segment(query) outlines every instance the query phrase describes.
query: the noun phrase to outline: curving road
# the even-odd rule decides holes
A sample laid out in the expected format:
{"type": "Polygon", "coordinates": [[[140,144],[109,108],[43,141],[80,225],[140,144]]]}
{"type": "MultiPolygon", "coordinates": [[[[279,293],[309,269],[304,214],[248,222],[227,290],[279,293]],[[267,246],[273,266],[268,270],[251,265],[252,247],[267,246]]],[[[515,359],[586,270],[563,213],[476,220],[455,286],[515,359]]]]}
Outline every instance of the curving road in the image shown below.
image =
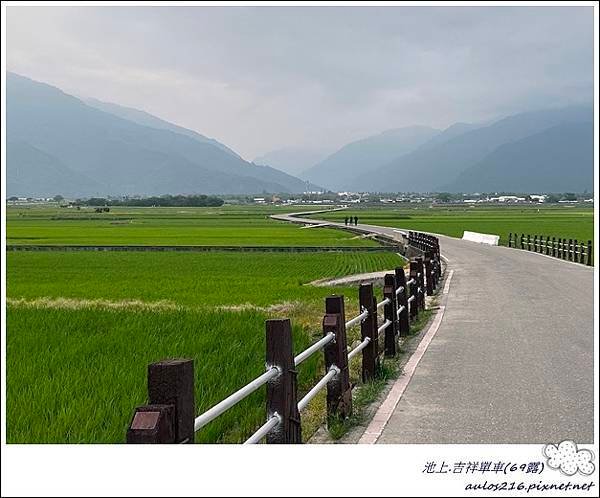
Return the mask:
{"type": "MultiPolygon", "coordinates": [[[[445,307],[442,322],[379,439],[378,443],[557,443],[568,438],[580,443],[592,443],[594,439],[594,291],[592,268],[516,249],[483,245],[439,235],[442,254],[447,260],[447,276],[452,272],[448,293],[443,295],[441,304],[445,307]]],[[[402,234],[391,228],[360,224],[358,228],[400,239],[402,234]]],[[[326,223],[321,221],[284,215],[274,218],[291,222],[326,223]]]]}

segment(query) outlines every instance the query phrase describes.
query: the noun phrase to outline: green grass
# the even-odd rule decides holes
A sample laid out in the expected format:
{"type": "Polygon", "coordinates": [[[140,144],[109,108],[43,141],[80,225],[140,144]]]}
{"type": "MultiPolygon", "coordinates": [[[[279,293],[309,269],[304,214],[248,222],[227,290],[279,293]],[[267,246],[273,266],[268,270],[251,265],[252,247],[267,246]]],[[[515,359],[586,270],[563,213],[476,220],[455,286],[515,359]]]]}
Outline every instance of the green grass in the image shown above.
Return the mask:
{"type": "Polygon", "coordinates": [[[259,306],[267,306],[277,303],[320,299],[331,293],[331,288],[303,285],[317,279],[394,268],[402,260],[393,252],[320,253],[222,252],[197,253],[159,252],[136,253],[128,252],[52,252],[9,252],[7,262],[7,292],[9,298],[27,298],[52,297],[121,300],[164,301],[191,306],[239,305],[249,303],[259,306]]]}
{"type": "Polygon", "coordinates": [[[495,206],[425,207],[391,206],[389,207],[367,207],[363,209],[352,209],[313,216],[316,218],[343,222],[345,216],[359,216],[359,223],[364,223],[438,233],[460,238],[465,230],[500,235],[500,244],[507,245],[508,233],[513,233],[561,237],[587,241],[594,239],[594,216],[592,207],[552,206],[495,206]]]}
{"type": "MultiPolygon", "coordinates": [[[[205,410],[264,371],[264,320],[288,315],[292,320],[295,348],[297,352],[319,337],[325,296],[335,292],[346,295],[348,315],[357,311],[357,288],[324,288],[302,285],[317,278],[392,268],[403,261],[392,253],[216,253],[80,253],[46,252],[42,253],[7,253],[7,440],[12,443],[109,443],[122,442],[134,407],[145,403],[146,366],[150,362],[173,357],[187,357],[195,360],[197,413],[205,410]]],[[[197,433],[197,442],[241,442],[264,421],[264,388],[197,433]]],[[[323,371],[321,354],[300,367],[299,393],[306,393],[323,371]]],[[[308,436],[323,419],[323,404],[317,400],[303,418],[303,429],[308,436]]]]}
{"type": "Polygon", "coordinates": [[[297,225],[270,219],[269,214],[302,210],[302,207],[253,206],[245,207],[224,206],[219,208],[139,208],[113,207],[109,213],[94,213],[93,208],[83,208],[79,211],[73,209],[54,207],[7,207],[7,244],[66,245],[184,245],[315,246],[376,246],[375,242],[340,230],[323,228],[304,229],[297,225]]]}

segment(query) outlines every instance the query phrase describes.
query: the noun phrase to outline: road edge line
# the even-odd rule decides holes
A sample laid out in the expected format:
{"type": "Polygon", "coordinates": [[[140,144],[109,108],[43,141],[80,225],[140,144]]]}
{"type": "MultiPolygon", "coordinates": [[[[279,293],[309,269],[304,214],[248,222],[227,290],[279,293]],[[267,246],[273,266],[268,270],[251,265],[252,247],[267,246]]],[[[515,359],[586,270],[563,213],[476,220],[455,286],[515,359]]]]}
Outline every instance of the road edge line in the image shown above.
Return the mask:
{"type": "Polygon", "coordinates": [[[440,326],[445,310],[445,306],[439,306],[438,311],[432,323],[416,349],[406,364],[400,377],[394,384],[387,397],[377,411],[358,442],[358,444],[375,444],[382,434],[394,411],[410,382],[418,364],[423,356],[440,326]]]}

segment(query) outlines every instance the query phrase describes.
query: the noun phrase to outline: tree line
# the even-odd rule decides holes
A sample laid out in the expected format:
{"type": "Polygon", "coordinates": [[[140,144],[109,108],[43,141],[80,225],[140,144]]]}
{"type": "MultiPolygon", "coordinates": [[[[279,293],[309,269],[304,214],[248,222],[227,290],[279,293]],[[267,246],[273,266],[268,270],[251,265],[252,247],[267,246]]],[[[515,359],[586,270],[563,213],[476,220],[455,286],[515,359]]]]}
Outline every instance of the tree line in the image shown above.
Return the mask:
{"type": "Polygon", "coordinates": [[[155,207],[218,207],[224,204],[224,200],[216,196],[198,195],[166,195],[162,196],[155,196],[143,198],[108,199],[95,197],[87,199],[78,199],[74,204],[89,206],[114,206],[155,207]]]}

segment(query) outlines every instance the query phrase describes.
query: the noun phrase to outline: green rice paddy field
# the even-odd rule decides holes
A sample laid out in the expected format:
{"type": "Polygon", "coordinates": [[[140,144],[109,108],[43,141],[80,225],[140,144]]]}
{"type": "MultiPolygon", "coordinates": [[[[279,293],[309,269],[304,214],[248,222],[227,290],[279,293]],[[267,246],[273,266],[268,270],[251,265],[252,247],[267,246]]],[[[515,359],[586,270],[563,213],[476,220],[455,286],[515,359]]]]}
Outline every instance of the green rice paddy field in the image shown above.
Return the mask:
{"type": "MultiPolygon", "coordinates": [[[[329,288],[304,285],[313,280],[359,272],[389,269],[402,264],[402,258],[391,252],[359,253],[223,253],[9,252],[7,263],[7,440],[12,443],[122,443],[134,407],[146,403],[145,368],[150,362],[173,357],[186,357],[195,359],[197,413],[201,413],[264,371],[264,320],[286,316],[292,320],[295,346],[297,353],[319,337],[325,296],[337,292],[347,296],[348,314],[358,312],[356,287],[329,288]]],[[[240,442],[264,421],[264,388],[197,433],[197,442],[240,442]]],[[[323,372],[320,354],[300,367],[299,391],[306,392],[323,372]]],[[[303,421],[307,435],[323,420],[324,401],[318,398],[303,421]]]]}
{"type": "Polygon", "coordinates": [[[404,205],[400,207],[368,207],[315,215],[316,218],[343,222],[345,216],[359,216],[359,223],[364,223],[438,233],[460,238],[465,230],[500,235],[500,244],[507,245],[509,232],[513,233],[571,238],[585,241],[594,239],[594,215],[592,207],[583,207],[579,205],[551,206],[485,206],[421,207],[410,207],[404,205]]]}
{"type": "Polygon", "coordinates": [[[292,208],[253,206],[247,207],[227,206],[216,208],[140,208],[114,207],[107,213],[95,213],[93,208],[74,209],[55,207],[23,207],[7,208],[7,244],[64,245],[208,245],[223,246],[232,245],[267,246],[376,246],[375,242],[359,238],[352,234],[333,229],[304,229],[299,226],[270,219],[269,214],[291,212],[304,209],[297,206],[292,208]]]}

